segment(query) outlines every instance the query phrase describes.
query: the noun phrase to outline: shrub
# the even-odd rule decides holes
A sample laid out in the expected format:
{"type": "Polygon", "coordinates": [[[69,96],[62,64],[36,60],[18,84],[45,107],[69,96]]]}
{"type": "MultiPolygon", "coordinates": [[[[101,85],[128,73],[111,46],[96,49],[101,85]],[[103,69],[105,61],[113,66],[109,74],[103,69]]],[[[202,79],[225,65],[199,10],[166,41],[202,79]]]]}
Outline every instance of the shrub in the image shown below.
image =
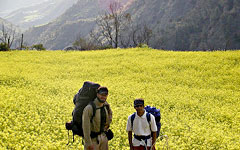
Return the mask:
{"type": "Polygon", "coordinates": [[[140,44],[139,43],[137,47],[142,48],[149,48],[149,46],[147,44],[141,43],[140,44]]]}
{"type": "Polygon", "coordinates": [[[46,50],[43,46],[43,44],[35,44],[37,45],[33,45],[32,48],[32,49],[41,50],[46,50]]]}
{"type": "Polygon", "coordinates": [[[8,43],[0,43],[0,51],[9,51],[10,50],[7,44],[8,43]]]}

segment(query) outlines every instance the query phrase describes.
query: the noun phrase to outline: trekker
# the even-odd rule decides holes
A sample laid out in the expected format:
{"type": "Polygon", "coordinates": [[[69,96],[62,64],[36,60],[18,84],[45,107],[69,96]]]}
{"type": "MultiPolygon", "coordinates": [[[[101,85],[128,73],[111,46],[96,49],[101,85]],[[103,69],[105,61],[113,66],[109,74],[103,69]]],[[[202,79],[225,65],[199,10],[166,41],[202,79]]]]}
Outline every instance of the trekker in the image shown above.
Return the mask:
{"type": "Polygon", "coordinates": [[[134,107],[136,111],[137,112],[133,114],[128,117],[127,126],[128,138],[129,142],[130,150],[145,150],[146,145],[148,150],[155,150],[155,148],[154,144],[156,140],[157,132],[157,127],[155,122],[155,118],[152,114],[148,113],[149,117],[150,117],[150,121],[148,123],[147,117],[147,113],[144,108],[144,100],[140,98],[134,100],[134,107]],[[134,137],[132,140],[132,131],[134,133],[134,137]],[[132,117],[134,114],[134,118],[132,117]],[[151,148],[152,145],[152,149],[151,148]]]}
{"type": "Polygon", "coordinates": [[[112,112],[109,105],[106,101],[108,96],[108,91],[107,87],[102,87],[100,86],[97,90],[97,96],[94,100],[93,103],[94,103],[96,107],[96,111],[94,117],[93,114],[93,108],[90,103],[84,108],[83,113],[82,120],[82,124],[84,139],[84,150],[108,150],[108,139],[105,133],[109,128],[110,124],[112,120],[112,112]]]}

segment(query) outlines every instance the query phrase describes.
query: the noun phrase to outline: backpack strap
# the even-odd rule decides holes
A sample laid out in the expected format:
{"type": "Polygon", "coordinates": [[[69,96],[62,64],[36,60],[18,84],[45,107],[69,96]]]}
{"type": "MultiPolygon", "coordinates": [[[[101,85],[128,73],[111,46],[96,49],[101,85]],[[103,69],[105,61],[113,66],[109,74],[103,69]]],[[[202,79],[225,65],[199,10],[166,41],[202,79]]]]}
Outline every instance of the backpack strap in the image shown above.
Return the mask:
{"type": "MultiPolygon", "coordinates": [[[[104,126],[106,122],[106,116],[105,106],[108,106],[106,105],[101,106],[103,107],[97,108],[96,107],[96,106],[94,102],[92,100],[90,103],[93,109],[93,114],[90,121],[92,122],[93,118],[94,118],[96,113],[96,109],[100,109],[101,116],[100,131],[101,132],[105,131],[104,130],[104,126]]],[[[107,111],[109,111],[109,107],[106,107],[107,109],[107,111]]]]}
{"type": "Polygon", "coordinates": [[[90,103],[91,107],[92,105],[93,110],[93,114],[90,121],[92,122],[94,115],[95,117],[96,111],[96,106],[94,102],[92,100],[90,103]]]}
{"type": "Polygon", "coordinates": [[[101,117],[100,128],[100,132],[104,132],[104,129],[106,121],[106,111],[104,106],[100,108],[101,117]]]}
{"type": "Polygon", "coordinates": [[[133,122],[135,118],[136,114],[137,113],[133,113],[131,116],[131,126],[133,130],[133,122]]]}
{"type": "Polygon", "coordinates": [[[150,129],[152,132],[151,127],[151,123],[150,125],[151,119],[150,113],[147,112],[146,116],[147,118],[147,120],[149,124],[150,129]]]}
{"type": "Polygon", "coordinates": [[[147,112],[146,117],[147,117],[147,121],[149,122],[150,125],[151,118],[150,113],[147,112]]]}

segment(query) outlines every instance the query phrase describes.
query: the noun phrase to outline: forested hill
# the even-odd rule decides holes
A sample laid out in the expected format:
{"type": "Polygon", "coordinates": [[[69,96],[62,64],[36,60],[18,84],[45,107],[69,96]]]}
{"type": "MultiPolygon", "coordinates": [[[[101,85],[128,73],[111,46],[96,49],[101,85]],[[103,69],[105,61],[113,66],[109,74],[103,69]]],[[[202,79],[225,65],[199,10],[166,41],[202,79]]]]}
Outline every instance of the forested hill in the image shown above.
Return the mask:
{"type": "MultiPolygon", "coordinates": [[[[229,49],[240,49],[240,0],[208,0],[210,1],[202,0],[134,0],[125,11],[131,14],[132,18],[135,23],[147,23],[151,28],[155,36],[150,41],[149,46],[160,49],[181,50],[196,50],[229,49]]],[[[62,49],[66,46],[70,45],[76,38],[77,34],[81,33],[82,36],[86,36],[94,27],[95,23],[94,19],[98,16],[101,11],[99,5],[99,0],[79,0],[78,2],[55,21],[46,25],[39,27],[30,29],[25,35],[27,42],[30,44],[42,43],[47,49],[62,49]]]]}

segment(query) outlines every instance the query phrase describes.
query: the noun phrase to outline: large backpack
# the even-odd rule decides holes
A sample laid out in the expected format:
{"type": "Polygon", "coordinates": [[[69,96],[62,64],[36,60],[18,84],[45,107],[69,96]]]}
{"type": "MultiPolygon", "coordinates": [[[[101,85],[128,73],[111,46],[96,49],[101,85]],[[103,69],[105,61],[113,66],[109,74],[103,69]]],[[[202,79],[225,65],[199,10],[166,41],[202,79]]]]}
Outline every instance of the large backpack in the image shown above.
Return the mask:
{"type": "MultiPolygon", "coordinates": [[[[144,109],[146,110],[147,114],[146,113],[147,120],[150,126],[150,123],[151,119],[150,114],[151,114],[155,117],[155,121],[157,128],[157,137],[159,137],[161,126],[161,121],[160,123],[161,118],[160,109],[155,108],[157,107],[146,106],[144,109]]],[[[133,128],[133,122],[135,118],[136,114],[137,113],[133,113],[131,116],[131,125],[133,128]]]]}
{"type": "MultiPolygon", "coordinates": [[[[74,135],[76,135],[83,136],[82,123],[82,114],[84,109],[89,103],[92,105],[93,109],[93,114],[92,118],[93,118],[96,112],[96,106],[91,103],[96,97],[97,95],[97,89],[101,86],[98,84],[93,82],[87,81],[85,81],[82,87],[74,97],[73,100],[74,105],[75,105],[74,109],[72,113],[72,117],[73,117],[71,122],[69,122],[65,123],[67,131],[72,130],[73,134],[73,142],[74,140],[74,135]]],[[[69,132],[68,133],[69,135],[69,132]]]]}

